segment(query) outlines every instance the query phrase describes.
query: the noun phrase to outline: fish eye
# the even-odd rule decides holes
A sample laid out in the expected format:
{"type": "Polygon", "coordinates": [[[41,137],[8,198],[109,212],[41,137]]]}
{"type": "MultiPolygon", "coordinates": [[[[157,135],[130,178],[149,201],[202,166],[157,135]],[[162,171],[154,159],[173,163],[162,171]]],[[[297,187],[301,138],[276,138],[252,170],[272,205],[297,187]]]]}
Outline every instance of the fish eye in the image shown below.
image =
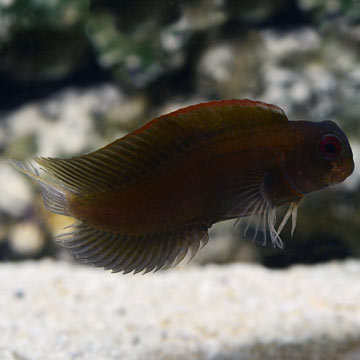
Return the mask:
{"type": "Polygon", "coordinates": [[[342,149],[342,143],[338,137],[334,135],[325,135],[320,139],[319,144],[319,150],[321,154],[328,158],[335,158],[341,153],[342,149]]]}

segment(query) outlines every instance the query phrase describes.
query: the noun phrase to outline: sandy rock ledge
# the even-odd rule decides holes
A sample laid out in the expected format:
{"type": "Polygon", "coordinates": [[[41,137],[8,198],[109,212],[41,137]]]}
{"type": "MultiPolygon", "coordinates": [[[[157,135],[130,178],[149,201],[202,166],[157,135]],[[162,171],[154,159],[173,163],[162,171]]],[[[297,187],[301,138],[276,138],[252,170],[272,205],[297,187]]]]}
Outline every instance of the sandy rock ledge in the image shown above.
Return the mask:
{"type": "Polygon", "coordinates": [[[0,264],[0,360],[56,359],[97,360],[193,360],[254,360],[258,359],[289,360],[331,359],[352,360],[360,359],[360,261],[337,262],[311,267],[299,266],[283,271],[268,270],[259,266],[240,264],[225,266],[213,266],[169,270],[164,272],[142,276],[112,274],[102,270],[50,261],[0,264]]]}

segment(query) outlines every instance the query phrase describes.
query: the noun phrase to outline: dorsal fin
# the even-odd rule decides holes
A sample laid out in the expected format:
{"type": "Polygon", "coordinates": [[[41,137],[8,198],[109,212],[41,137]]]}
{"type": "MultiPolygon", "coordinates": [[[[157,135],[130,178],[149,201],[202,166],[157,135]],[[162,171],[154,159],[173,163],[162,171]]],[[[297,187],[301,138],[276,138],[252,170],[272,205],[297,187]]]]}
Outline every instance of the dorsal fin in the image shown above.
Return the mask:
{"type": "Polygon", "coordinates": [[[223,136],[233,136],[238,132],[259,127],[268,127],[287,123],[288,119],[282,110],[276,106],[257,101],[233,99],[208,102],[186,107],[154,119],[142,127],[102,148],[89,154],[69,159],[45,158],[35,158],[36,162],[48,173],[58,179],[70,190],[79,194],[89,194],[112,189],[119,189],[139,179],[168,161],[175,159],[178,155],[204,143],[223,136]]]}

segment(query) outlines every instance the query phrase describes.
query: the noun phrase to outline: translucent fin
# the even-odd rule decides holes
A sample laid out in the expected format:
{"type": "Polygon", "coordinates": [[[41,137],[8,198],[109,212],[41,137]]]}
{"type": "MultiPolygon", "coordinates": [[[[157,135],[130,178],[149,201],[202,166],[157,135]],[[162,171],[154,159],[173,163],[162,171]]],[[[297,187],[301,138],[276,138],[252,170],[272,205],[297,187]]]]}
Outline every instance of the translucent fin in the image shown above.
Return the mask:
{"type": "Polygon", "coordinates": [[[278,228],[277,232],[278,232],[279,235],[286,224],[290,217],[292,217],[292,221],[291,236],[293,237],[296,228],[298,209],[300,204],[300,200],[295,202],[290,203],[290,205],[286,213],[283,218],[283,219],[278,228]]]}
{"type": "Polygon", "coordinates": [[[283,249],[284,245],[281,238],[279,233],[278,232],[275,228],[276,222],[276,207],[273,205],[268,207],[267,211],[268,227],[270,234],[271,242],[273,245],[273,247],[277,247],[281,249],[283,249]]]}
{"type": "Polygon", "coordinates": [[[293,237],[296,227],[297,222],[297,218],[299,205],[301,203],[297,202],[295,202],[293,203],[292,216],[292,221],[291,236],[293,237]]]}
{"type": "Polygon", "coordinates": [[[235,226],[237,226],[243,218],[247,218],[243,233],[244,238],[250,230],[254,230],[253,241],[259,242],[257,239],[258,231],[262,232],[262,239],[260,243],[265,246],[269,237],[271,240],[271,244],[275,247],[283,248],[284,245],[281,239],[280,234],[290,217],[292,217],[292,221],[291,236],[293,236],[296,226],[297,216],[297,212],[301,198],[295,201],[291,202],[289,208],[276,230],[277,215],[276,217],[277,207],[272,201],[271,184],[273,177],[273,173],[259,169],[248,174],[228,179],[225,187],[227,191],[224,196],[226,206],[220,215],[218,221],[226,219],[236,218],[235,226]]]}
{"type": "Polygon", "coordinates": [[[34,164],[29,161],[8,160],[9,163],[22,172],[34,179],[40,184],[44,203],[47,209],[55,213],[68,216],[71,216],[67,208],[67,200],[66,196],[69,194],[69,190],[55,183],[56,179],[52,179],[48,180],[43,178],[40,174],[40,169],[35,166],[34,164]]]}
{"type": "Polygon", "coordinates": [[[239,224],[242,218],[247,217],[247,223],[243,232],[243,237],[245,237],[251,226],[255,228],[253,237],[253,241],[256,241],[259,228],[262,233],[262,239],[261,243],[264,247],[267,244],[268,234],[272,245],[275,247],[283,248],[283,243],[280,237],[279,231],[275,230],[276,218],[276,207],[272,202],[270,198],[266,180],[268,173],[265,171],[259,171],[246,175],[246,182],[243,177],[238,180],[242,185],[232,190],[232,192],[236,191],[237,194],[234,193],[231,206],[225,214],[228,217],[237,217],[235,225],[239,224]],[[252,221],[255,219],[255,227],[252,221]]]}
{"type": "Polygon", "coordinates": [[[281,222],[278,228],[277,232],[280,234],[290,217],[292,212],[293,207],[293,203],[291,203],[281,222]]]}
{"type": "Polygon", "coordinates": [[[240,222],[242,218],[250,215],[254,215],[254,208],[258,203],[263,201],[266,195],[263,188],[266,175],[266,169],[260,169],[249,174],[228,178],[225,187],[226,191],[224,194],[224,208],[220,210],[219,221],[229,219],[237,218],[236,225],[240,222]]]}
{"type": "Polygon", "coordinates": [[[70,227],[70,231],[60,235],[56,238],[57,242],[66,248],[78,259],[88,264],[101,267],[112,270],[114,272],[133,273],[156,271],[162,268],[176,265],[184,258],[190,249],[193,256],[200,247],[200,243],[206,243],[208,238],[207,227],[203,225],[194,226],[174,232],[137,236],[114,234],[97,229],[83,222],[80,222],[70,227]]]}

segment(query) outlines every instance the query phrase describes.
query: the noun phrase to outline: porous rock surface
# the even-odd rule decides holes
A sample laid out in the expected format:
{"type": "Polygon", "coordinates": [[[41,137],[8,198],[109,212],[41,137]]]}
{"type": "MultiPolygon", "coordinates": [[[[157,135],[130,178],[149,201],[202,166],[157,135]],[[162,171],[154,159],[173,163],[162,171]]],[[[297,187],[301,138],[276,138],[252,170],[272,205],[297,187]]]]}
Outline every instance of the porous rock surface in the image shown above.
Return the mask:
{"type": "Polygon", "coordinates": [[[21,360],[27,359],[128,360],[251,360],[261,359],[286,360],[336,359],[347,360],[360,359],[360,261],[336,262],[309,267],[297,266],[287,270],[269,270],[256,265],[237,264],[224,266],[188,267],[141,276],[113,274],[98,269],[47,260],[41,262],[11,263],[0,265],[0,359],[21,360]]]}

